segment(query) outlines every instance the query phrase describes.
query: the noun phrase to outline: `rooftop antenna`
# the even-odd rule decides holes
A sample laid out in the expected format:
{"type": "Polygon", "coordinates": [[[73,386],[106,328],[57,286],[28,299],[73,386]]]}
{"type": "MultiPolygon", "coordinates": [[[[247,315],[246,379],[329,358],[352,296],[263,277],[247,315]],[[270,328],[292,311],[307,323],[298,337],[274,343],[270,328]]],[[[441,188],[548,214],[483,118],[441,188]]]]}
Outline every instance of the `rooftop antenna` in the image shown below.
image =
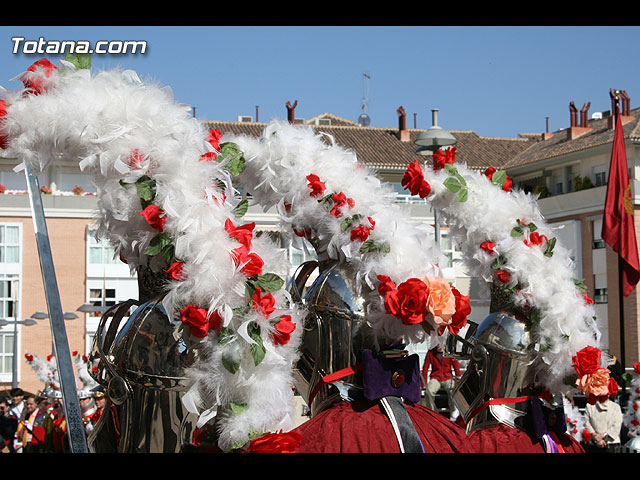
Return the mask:
{"type": "Polygon", "coordinates": [[[364,72],[363,75],[363,91],[362,104],[361,108],[362,112],[358,119],[359,124],[364,127],[369,126],[370,122],[370,118],[366,112],[367,106],[367,100],[366,93],[367,89],[366,86],[366,81],[372,77],[368,73],[364,72]]]}

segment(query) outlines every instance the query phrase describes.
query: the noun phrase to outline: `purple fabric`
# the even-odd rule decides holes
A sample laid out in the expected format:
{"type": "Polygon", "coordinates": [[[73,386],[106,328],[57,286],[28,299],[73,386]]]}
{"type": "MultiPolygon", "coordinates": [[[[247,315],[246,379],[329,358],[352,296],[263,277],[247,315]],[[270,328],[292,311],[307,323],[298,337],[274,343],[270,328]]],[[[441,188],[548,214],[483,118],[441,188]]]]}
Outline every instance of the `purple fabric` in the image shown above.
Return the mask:
{"type": "Polygon", "coordinates": [[[544,406],[541,400],[533,396],[530,400],[530,404],[531,408],[530,413],[534,436],[538,439],[541,439],[544,435],[553,431],[557,433],[566,433],[566,417],[562,406],[552,410],[544,406]]]}
{"type": "Polygon", "coordinates": [[[363,355],[363,374],[364,394],[366,399],[373,401],[386,396],[402,397],[409,402],[418,403],[420,398],[419,355],[413,354],[405,357],[393,358],[386,358],[378,355],[370,350],[364,350],[363,355]],[[398,380],[402,374],[402,381],[397,381],[395,387],[393,381],[395,373],[398,380]]]}

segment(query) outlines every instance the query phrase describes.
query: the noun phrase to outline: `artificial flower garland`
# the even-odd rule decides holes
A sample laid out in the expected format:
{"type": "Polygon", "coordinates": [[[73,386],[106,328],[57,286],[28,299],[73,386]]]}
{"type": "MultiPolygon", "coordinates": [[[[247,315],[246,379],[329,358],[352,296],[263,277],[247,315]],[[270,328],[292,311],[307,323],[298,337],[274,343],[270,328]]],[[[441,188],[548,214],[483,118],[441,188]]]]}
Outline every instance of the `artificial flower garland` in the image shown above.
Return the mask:
{"type": "MultiPolygon", "coordinates": [[[[276,120],[269,123],[259,138],[229,134],[228,139],[239,146],[244,155],[247,169],[238,177],[238,185],[242,185],[263,208],[277,207],[284,229],[294,240],[305,239],[314,247],[320,260],[330,259],[349,271],[349,278],[354,279],[356,293],[366,298],[366,319],[377,334],[381,346],[390,342],[421,343],[431,334],[443,334],[448,328],[457,331],[465,325],[470,309],[468,299],[442,278],[438,265],[446,260],[437,247],[429,230],[411,223],[406,213],[395,204],[392,192],[365,166],[360,163],[354,153],[340,146],[328,135],[315,133],[311,127],[297,126],[276,120]]],[[[297,243],[303,249],[308,244],[297,243]]]]}
{"type": "Polygon", "coordinates": [[[90,71],[63,60],[61,69],[42,58],[19,76],[25,88],[16,92],[6,92],[0,111],[0,138],[8,154],[30,164],[37,171],[45,170],[58,153],[79,161],[80,169],[92,172],[98,200],[98,238],[106,239],[134,273],[142,266],[161,280],[162,305],[180,329],[187,345],[201,352],[197,363],[185,372],[193,385],[183,399],[189,409],[200,416],[199,427],[215,422],[218,446],[223,450],[238,448],[259,435],[292,427],[293,404],[291,367],[297,356],[300,312],[290,304],[282,285],[289,265],[278,248],[265,238],[256,238],[251,225],[240,222],[247,208],[247,200],[239,197],[233,186],[233,178],[243,171],[244,159],[235,144],[220,142],[220,131],[210,130],[190,115],[189,108],[174,101],[170,91],[142,82],[134,71],[108,71],[92,76],[90,71]]]}
{"type": "Polygon", "coordinates": [[[463,251],[463,262],[469,275],[484,279],[491,290],[492,302],[508,310],[525,323],[531,332],[542,360],[538,377],[539,386],[558,394],[566,388],[565,377],[572,374],[572,356],[587,345],[598,347],[600,337],[592,301],[586,296],[582,280],[573,278],[574,266],[568,251],[555,237],[552,229],[541,214],[535,197],[512,188],[512,182],[505,171],[491,168],[481,172],[470,169],[464,164],[456,161],[455,147],[434,152],[432,166],[422,166],[416,161],[407,168],[402,184],[413,193],[427,199],[434,207],[463,251]]]}

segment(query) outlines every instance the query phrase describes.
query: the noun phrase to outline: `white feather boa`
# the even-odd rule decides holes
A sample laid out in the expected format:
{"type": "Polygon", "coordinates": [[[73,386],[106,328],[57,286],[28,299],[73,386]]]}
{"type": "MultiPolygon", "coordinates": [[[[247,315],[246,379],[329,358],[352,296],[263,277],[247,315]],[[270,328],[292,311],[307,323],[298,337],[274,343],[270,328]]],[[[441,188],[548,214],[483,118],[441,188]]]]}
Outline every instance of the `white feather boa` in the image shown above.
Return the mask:
{"type": "MultiPolygon", "coordinates": [[[[311,127],[294,126],[286,122],[274,120],[265,128],[260,138],[238,135],[225,137],[237,144],[244,152],[247,168],[238,178],[238,184],[243,185],[259,205],[265,208],[276,207],[282,220],[282,230],[293,238],[308,237],[320,255],[338,261],[352,272],[358,294],[363,294],[368,302],[367,320],[376,332],[379,342],[398,341],[405,343],[420,343],[426,339],[425,330],[419,325],[407,325],[385,311],[384,298],[376,289],[380,284],[379,275],[387,275],[396,285],[411,278],[442,277],[438,264],[445,261],[433,239],[433,228],[411,221],[406,211],[394,203],[393,192],[365,166],[359,162],[354,152],[337,144],[331,136],[316,133],[311,127]]],[[[435,331],[438,327],[431,317],[427,317],[435,331]]]]}
{"type": "Polygon", "coordinates": [[[26,353],[25,357],[27,364],[30,365],[36,374],[37,378],[44,384],[43,394],[50,398],[59,398],[62,396],[61,389],[57,367],[57,362],[54,355],[49,355],[46,360],[35,354],[26,353]]]}
{"type": "Polygon", "coordinates": [[[431,190],[427,198],[440,214],[443,222],[449,226],[453,236],[462,249],[464,264],[469,275],[484,279],[488,285],[494,284],[511,290],[510,301],[514,306],[534,311],[537,318],[532,321],[533,338],[538,345],[543,362],[538,377],[541,386],[547,387],[554,393],[561,393],[568,388],[563,383],[565,377],[575,374],[572,364],[572,357],[587,345],[598,347],[601,336],[595,321],[595,310],[580,288],[580,281],[574,278],[574,265],[568,250],[555,238],[554,228],[545,221],[534,196],[520,191],[502,187],[507,177],[500,171],[490,176],[470,169],[463,163],[450,163],[441,168],[421,167],[425,181],[429,183],[431,190]]]}
{"type": "Polygon", "coordinates": [[[66,63],[65,67],[43,71],[39,68],[29,75],[38,75],[46,81],[37,95],[25,90],[5,93],[6,114],[2,119],[2,134],[9,143],[5,154],[27,162],[37,171],[45,169],[63,153],[65,159],[77,160],[82,170],[91,172],[97,189],[99,236],[107,240],[134,272],[136,266],[149,264],[157,274],[176,261],[183,270],[176,279],[168,280],[163,304],[171,316],[190,304],[204,309],[209,316],[219,316],[222,323],[209,329],[204,338],[192,336],[187,325],[183,325],[183,337],[202,351],[200,363],[186,373],[194,383],[186,401],[201,417],[201,423],[217,415],[220,448],[225,449],[244,444],[252,435],[288,428],[292,425],[291,367],[296,358],[301,328],[294,328],[289,342],[274,342],[278,321],[287,314],[295,327],[302,314],[289,304],[286,292],[277,283],[270,294],[262,287],[262,295],[274,300],[273,311],[268,310],[268,317],[252,306],[252,290],[247,289],[248,281],[257,279],[242,271],[251,255],[257,255],[264,262],[260,272],[284,276],[288,271],[288,263],[281,251],[267,239],[250,234],[244,257],[237,255],[242,243],[230,234],[227,222],[238,228],[244,224],[235,209],[241,201],[233,187],[233,173],[228,173],[232,157],[221,154],[222,146],[208,139],[209,133],[204,124],[192,117],[187,106],[175,102],[170,89],[143,83],[133,71],[107,71],[92,75],[89,70],[76,70],[66,63]],[[140,214],[146,200],[153,205],[164,225],[153,223],[140,214]],[[265,357],[259,362],[253,352],[257,349],[265,357]],[[218,156],[218,161],[206,161],[206,155],[218,156]]]}

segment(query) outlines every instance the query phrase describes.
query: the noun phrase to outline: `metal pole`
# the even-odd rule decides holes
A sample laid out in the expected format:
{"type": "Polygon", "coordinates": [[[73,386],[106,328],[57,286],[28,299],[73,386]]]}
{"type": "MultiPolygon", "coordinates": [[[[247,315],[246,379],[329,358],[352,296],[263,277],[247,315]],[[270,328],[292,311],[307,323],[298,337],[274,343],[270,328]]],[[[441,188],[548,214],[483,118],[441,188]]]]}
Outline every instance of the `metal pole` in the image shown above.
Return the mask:
{"type": "Polygon", "coordinates": [[[25,161],[25,171],[34,225],[35,234],[48,309],[55,353],[57,364],[67,427],[69,443],[71,453],[88,453],[86,438],[79,402],[77,395],[74,373],[63,316],[59,293],[51,250],[38,179],[32,172],[29,164],[25,161]]]}

